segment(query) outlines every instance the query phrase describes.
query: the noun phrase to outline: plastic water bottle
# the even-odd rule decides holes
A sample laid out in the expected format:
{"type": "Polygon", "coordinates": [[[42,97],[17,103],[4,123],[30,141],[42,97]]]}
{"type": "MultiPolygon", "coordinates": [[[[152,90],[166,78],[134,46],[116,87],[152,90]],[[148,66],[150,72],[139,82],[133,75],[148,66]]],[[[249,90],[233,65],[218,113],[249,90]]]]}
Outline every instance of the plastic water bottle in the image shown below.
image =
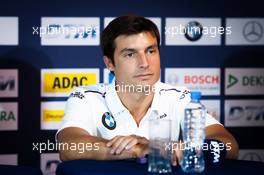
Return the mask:
{"type": "Polygon", "coordinates": [[[186,106],[184,114],[184,119],[182,127],[183,133],[184,148],[183,153],[183,158],[181,163],[181,167],[184,172],[192,173],[196,173],[203,172],[205,167],[205,165],[202,148],[205,137],[205,120],[206,110],[204,106],[200,103],[201,93],[199,92],[191,92],[191,99],[190,103],[186,106]]]}

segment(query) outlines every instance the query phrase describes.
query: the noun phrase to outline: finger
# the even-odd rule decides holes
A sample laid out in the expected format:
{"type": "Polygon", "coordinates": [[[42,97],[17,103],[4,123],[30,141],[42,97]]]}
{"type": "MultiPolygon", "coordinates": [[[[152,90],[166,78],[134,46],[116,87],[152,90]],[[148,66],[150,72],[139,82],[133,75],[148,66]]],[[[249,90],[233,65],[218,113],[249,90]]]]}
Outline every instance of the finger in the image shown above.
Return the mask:
{"type": "Polygon", "coordinates": [[[182,156],[181,153],[182,152],[181,149],[180,144],[181,146],[181,142],[175,142],[173,143],[172,156],[172,164],[173,166],[177,166],[178,163],[179,165],[182,156]]]}
{"type": "Polygon", "coordinates": [[[179,150],[176,151],[177,164],[178,163],[179,165],[182,160],[183,156],[183,151],[179,149],[179,150]]]}
{"type": "Polygon", "coordinates": [[[112,144],[112,148],[110,152],[111,154],[115,154],[119,146],[123,141],[125,138],[126,137],[121,137],[117,138],[115,142],[112,144]]]}
{"type": "Polygon", "coordinates": [[[129,141],[125,148],[126,150],[130,150],[132,147],[138,143],[139,143],[138,139],[134,139],[136,138],[132,139],[131,138],[130,143],[129,141]]]}
{"type": "Polygon", "coordinates": [[[180,147],[178,148],[178,152],[176,152],[179,164],[181,163],[179,162],[181,162],[183,158],[184,144],[181,140],[180,143],[179,141],[180,147]]]}
{"type": "Polygon", "coordinates": [[[174,150],[176,161],[175,160],[177,166],[178,163],[180,165],[181,162],[183,157],[183,146],[184,146],[182,142],[180,142],[182,141],[178,142],[176,149],[174,150]]]}
{"type": "Polygon", "coordinates": [[[149,144],[149,140],[144,137],[139,137],[138,142],[138,143],[145,144],[149,144]]]}
{"type": "Polygon", "coordinates": [[[107,142],[106,146],[109,147],[111,147],[112,146],[115,141],[116,143],[116,140],[121,136],[116,136],[113,138],[108,142],[107,142]]]}
{"type": "Polygon", "coordinates": [[[132,141],[135,139],[132,137],[127,137],[125,138],[124,138],[122,142],[118,147],[116,151],[117,154],[120,154],[125,148],[126,150],[127,145],[132,141]]]}
{"type": "Polygon", "coordinates": [[[172,158],[172,165],[175,166],[177,165],[177,159],[175,151],[173,151],[172,158]]]}

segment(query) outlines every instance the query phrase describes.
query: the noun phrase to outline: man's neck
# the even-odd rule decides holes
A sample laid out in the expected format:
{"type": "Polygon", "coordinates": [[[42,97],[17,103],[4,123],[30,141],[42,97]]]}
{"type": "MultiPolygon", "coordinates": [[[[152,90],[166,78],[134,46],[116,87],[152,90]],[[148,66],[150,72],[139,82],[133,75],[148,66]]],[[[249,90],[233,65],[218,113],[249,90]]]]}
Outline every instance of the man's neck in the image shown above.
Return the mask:
{"type": "Polygon", "coordinates": [[[138,125],[147,112],[152,102],[154,95],[154,93],[152,92],[148,93],[148,94],[136,92],[117,92],[117,94],[120,99],[122,103],[129,111],[138,125]]]}

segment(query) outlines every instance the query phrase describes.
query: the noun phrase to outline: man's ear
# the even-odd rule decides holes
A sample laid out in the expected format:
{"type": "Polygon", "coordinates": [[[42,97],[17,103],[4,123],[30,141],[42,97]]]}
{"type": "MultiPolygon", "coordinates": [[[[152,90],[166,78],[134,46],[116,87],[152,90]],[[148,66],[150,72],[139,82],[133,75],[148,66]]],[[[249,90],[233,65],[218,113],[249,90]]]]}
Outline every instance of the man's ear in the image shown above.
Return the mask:
{"type": "Polygon", "coordinates": [[[109,70],[110,71],[114,71],[114,65],[111,59],[106,56],[104,56],[103,59],[106,66],[109,70]]]}

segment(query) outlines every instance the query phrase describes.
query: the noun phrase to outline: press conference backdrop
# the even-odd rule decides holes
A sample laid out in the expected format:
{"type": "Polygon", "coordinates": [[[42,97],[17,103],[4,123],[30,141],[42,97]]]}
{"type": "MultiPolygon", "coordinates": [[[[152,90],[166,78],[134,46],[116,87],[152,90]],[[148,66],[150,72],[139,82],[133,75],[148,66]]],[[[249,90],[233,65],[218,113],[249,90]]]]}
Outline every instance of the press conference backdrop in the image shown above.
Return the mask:
{"type": "Polygon", "coordinates": [[[103,63],[100,47],[100,34],[104,28],[114,17],[131,13],[144,16],[155,22],[161,32],[161,81],[172,84],[186,86],[191,90],[200,90],[203,94],[203,102],[207,107],[209,112],[221,122],[236,138],[240,146],[239,159],[244,159],[258,161],[264,161],[264,145],[262,141],[263,136],[264,116],[264,12],[260,3],[254,0],[245,2],[213,1],[121,1],[117,0],[111,1],[91,1],[55,2],[39,1],[25,2],[1,1],[0,6],[0,137],[0,164],[26,165],[40,167],[45,174],[54,174],[57,165],[60,161],[56,149],[54,136],[63,118],[66,99],[73,87],[98,83],[110,83],[113,78],[103,63]],[[192,30],[194,28],[200,31],[192,30]]]}

